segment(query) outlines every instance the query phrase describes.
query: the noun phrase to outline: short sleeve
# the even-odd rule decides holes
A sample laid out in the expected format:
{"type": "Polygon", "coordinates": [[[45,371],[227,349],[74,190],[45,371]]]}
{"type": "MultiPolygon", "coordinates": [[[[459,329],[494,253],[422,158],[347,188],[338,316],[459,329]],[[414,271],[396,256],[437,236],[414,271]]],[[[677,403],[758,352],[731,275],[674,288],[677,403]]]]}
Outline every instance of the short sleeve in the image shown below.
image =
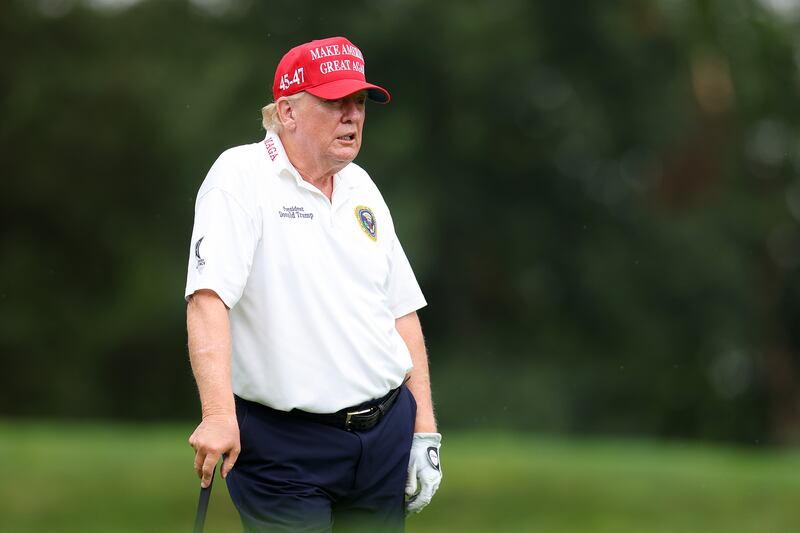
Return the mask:
{"type": "Polygon", "coordinates": [[[399,240],[395,237],[391,254],[391,269],[387,294],[388,300],[388,306],[395,318],[399,318],[407,314],[417,310],[427,305],[426,301],[399,240]]]}
{"type": "Polygon", "coordinates": [[[185,297],[187,299],[196,291],[202,289],[210,289],[218,294],[228,308],[232,308],[239,300],[246,284],[252,265],[254,253],[260,236],[255,223],[239,202],[228,192],[218,188],[202,191],[196,203],[195,218],[191,241],[185,297]]]}

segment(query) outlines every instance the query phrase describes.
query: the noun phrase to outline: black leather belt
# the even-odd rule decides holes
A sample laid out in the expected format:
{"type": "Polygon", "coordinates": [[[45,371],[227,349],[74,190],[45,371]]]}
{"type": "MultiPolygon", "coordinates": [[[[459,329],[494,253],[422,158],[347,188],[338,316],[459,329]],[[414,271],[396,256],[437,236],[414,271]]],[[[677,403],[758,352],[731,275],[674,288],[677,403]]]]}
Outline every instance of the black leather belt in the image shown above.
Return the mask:
{"type": "Polygon", "coordinates": [[[365,431],[374,427],[391,408],[399,394],[401,387],[392,390],[384,397],[355,406],[343,409],[335,413],[327,414],[310,413],[296,409],[291,410],[289,414],[308,420],[337,427],[349,431],[365,431]]]}

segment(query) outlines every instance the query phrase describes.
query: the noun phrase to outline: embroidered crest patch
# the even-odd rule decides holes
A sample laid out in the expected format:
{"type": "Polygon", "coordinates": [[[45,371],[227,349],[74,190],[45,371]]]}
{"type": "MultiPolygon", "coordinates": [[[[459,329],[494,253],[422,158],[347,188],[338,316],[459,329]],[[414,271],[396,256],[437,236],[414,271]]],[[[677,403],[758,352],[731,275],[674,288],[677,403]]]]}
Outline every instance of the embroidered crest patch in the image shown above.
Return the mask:
{"type": "Polygon", "coordinates": [[[375,216],[370,208],[362,205],[355,207],[355,215],[360,225],[363,230],[371,240],[376,241],[377,237],[377,228],[375,216]]]}

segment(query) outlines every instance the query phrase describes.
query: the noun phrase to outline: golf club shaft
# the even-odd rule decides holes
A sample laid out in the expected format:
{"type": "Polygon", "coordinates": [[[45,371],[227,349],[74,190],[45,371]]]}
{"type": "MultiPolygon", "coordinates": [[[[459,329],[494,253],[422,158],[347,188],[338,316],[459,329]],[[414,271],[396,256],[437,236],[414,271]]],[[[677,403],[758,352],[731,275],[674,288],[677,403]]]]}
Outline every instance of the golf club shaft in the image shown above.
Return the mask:
{"type": "Polygon", "coordinates": [[[196,517],[194,528],[194,533],[202,533],[208,508],[212,488],[216,470],[216,466],[215,464],[208,487],[200,489],[200,492],[196,517]]]}

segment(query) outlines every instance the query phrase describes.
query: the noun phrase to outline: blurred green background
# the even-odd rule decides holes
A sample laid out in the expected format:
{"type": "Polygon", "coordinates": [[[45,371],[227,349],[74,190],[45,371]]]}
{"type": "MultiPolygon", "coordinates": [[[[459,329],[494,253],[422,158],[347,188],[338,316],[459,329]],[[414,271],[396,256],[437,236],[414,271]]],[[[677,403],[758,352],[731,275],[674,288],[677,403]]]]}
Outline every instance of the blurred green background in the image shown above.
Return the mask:
{"type": "MultiPolygon", "coordinates": [[[[274,67],[287,48],[314,38],[345,34],[364,51],[369,79],[390,89],[392,104],[368,107],[364,146],[358,160],[382,190],[430,306],[419,313],[425,327],[444,448],[445,483],[431,508],[409,522],[409,531],[800,531],[798,456],[793,452],[800,430],[800,0],[446,1],[394,0],[342,3],[240,0],[5,0],[0,7],[0,154],[3,190],[0,200],[0,427],[0,531],[176,531],[191,526],[196,488],[187,440],[199,407],[186,353],[183,293],[195,194],[210,165],[225,148],[262,139],[259,108],[270,101],[274,67]]],[[[218,531],[235,528],[236,521],[221,496],[211,504],[218,531]]]]}

